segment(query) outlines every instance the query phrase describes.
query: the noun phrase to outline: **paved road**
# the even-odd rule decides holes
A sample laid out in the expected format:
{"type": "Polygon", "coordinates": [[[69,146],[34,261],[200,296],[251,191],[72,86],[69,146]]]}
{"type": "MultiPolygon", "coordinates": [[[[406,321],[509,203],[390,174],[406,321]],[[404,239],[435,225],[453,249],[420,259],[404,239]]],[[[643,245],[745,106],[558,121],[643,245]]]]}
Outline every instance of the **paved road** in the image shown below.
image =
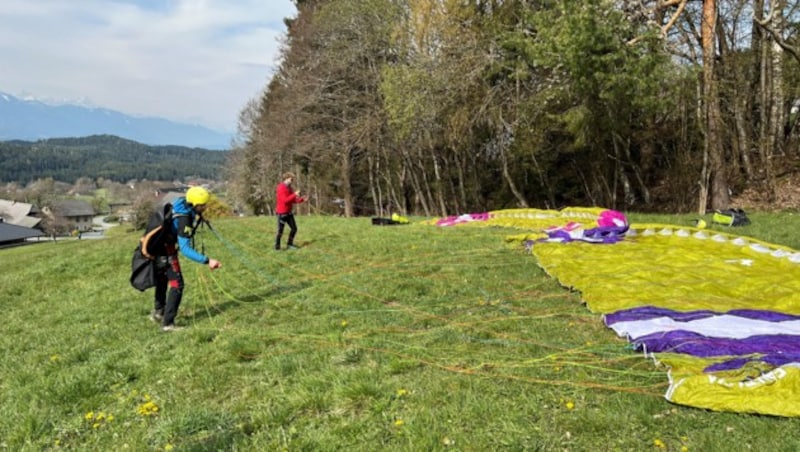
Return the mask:
{"type": "Polygon", "coordinates": [[[108,223],[104,221],[105,216],[95,216],[93,220],[94,231],[90,232],[85,232],[81,234],[81,239],[100,239],[105,237],[105,231],[119,224],[115,223],[108,223]]]}
{"type": "Polygon", "coordinates": [[[93,223],[97,229],[98,228],[105,230],[110,229],[110,228],[118,225],[118,223],[108,223],[103,220],[107,217],[105,216],[97,216],[93,218],[93,223]]]}
{"type": "MultiPolygon", "coordinates": [[[[80,237],[75,237],[70,235],[66,236],[61,236],[55,237],[56,241],[87,239],[100,239],[105,238],[105,231],[120,224],[116,223],[108,223],[104,221],[105,216],[97,216],[93,218],[93,225],[94,231],[81,233],[80,237]]],[[[49,241],[54,240],[54,238],[48,235],[39,237],[26,239],[29,242],[49,241]]]]}

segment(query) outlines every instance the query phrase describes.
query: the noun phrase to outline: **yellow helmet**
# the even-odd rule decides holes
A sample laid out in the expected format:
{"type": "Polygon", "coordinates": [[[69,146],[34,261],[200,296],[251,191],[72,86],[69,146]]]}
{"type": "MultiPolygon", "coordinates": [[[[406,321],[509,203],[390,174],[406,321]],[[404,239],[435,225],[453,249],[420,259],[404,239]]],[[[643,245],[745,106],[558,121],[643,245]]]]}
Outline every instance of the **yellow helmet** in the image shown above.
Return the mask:
{"type": "Polygon", "coordinates": [[[194,206],[199,206],[204,205],[208,202],[210,198],[210,194],[205,188],[198,186],[194,186],[189,189],[186,194],[186,199],[188,203],[194,206]]]}

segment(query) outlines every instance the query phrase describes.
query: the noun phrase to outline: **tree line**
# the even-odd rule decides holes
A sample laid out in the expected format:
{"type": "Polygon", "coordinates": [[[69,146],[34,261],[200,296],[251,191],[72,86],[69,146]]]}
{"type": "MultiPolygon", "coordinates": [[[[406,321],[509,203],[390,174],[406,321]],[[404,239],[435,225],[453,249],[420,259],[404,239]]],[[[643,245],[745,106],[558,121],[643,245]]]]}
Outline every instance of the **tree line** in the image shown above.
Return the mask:
{"type": "Polygon", "coordinates": [[[50,178],[57,181],[72,184],[85,177],[100,178],[121,183],[133,180],[172,181],[190,178],[219,179],[226,162],[227,152],[223,152],[177,146],[151,146],[114,136],[98,135],[89,137],[48,139],[32,142],[15,140],[0,142],[0,182],[16,182],[24,185],[36,180],[50,178]]]}
{"type": "Polygon", "coordinates": [[[281,171],[296,171],[298,184],[312,197],[310,209],[336,209],[331,201],[342,199],[346,215],[392,211],[433,216],[514,207],[560,208],[569,205],[594,205],[620,209],[694,211],[729,207],[732,195],[753,187],[774,198],[776,179],[798,165],[800,134],[800,2],[784,0],[378,0],[294,0],[299,14],[288,20],[279,67],[261,95],[242,110],[239,120],[240,141],[234,148],[227,168],[231,194],[257,214],[269,211],[281,171]]]}

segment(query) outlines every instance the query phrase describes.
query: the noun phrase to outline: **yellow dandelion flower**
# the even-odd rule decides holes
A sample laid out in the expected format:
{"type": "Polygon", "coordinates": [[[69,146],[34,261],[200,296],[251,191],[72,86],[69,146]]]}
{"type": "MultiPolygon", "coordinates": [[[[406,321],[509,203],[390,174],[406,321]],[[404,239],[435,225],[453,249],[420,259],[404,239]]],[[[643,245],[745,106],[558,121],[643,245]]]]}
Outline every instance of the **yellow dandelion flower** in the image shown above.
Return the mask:
{"type": "Polygon", "coordinates": [[[404,421],[401,419],[396,419],[394,423],[395,426],[399,427],[404,425],[404,421]]]}
{"type": "Polygon", "coordinates": [[[96,420],[101,421],[106,418],[106,417],[105,413],[101,411],[101,412],[98,413],[96,417],[96,420]]]}
{"type": "Polygon", "coordinates": [[[397,397],[402,397],[408,394],[408,391],[405,389],[402,388],[398,389],[396,393],[397,397]]]}
{"type": "Polygon", "coordinates": [[[61,357],[57,354],[55,354],[50,356],[50,361],[53,362],[57,362],[60,358],[61,357]]]}
{"type": "Polygon", "coordinates": [[[348,323],[346,320],[342,320],[341,323],[341,327],[347,327],[348,323]]]}
{"type": "Polygon", "coordinates": [[[109,414],[106,419],[109,423],[110,422],[114,420],[114,416],[111,414],[109,414]]]}
{"type": "Polygon", "coordinates": [[[157,414],[159,410],[158,404],[157,406],[153,401],[149,401],[140,405],[137,409],[138,414],[142,416],[152,416],[157,414]]]}
{"type": "Polygon", "coordinates": [[[666,444],[661,440],[657,438],[658,439],[654,439],[653,444],[655,447],[660,448],[666,448],[666,444]]]}
{"type": "Polygon", "coordinates": [[[92,428],[94,429],[98,429],[101,425],[102,424],[98,422],[94,422],[96,423],[93,423],[92,428]]]}
{"type": "Polygon", "coordinates": [[[682,452],[688,452],[688,450],[689,450],[687,446],[682,446],[680,450],[682,452]]]}
{"type": "Polygon", "coordinates": [[[165,451],[172,451],[174,448],[175,447],[171,444],[169,443],[165,445],[164,448],[165,451]]]}
{"type": "Polygon", "coordinates": [[[570,410],[574,409],[575,405],[574,402],[570,401],[568,401],[565,405],[568,410],[570,410]]]}
{"type": "Polygon", "coordinates": [[[88,421],[93,420],[94,416],[94,412],[92,411],[90,411],[86,413],[85,418],[88,421]]]}

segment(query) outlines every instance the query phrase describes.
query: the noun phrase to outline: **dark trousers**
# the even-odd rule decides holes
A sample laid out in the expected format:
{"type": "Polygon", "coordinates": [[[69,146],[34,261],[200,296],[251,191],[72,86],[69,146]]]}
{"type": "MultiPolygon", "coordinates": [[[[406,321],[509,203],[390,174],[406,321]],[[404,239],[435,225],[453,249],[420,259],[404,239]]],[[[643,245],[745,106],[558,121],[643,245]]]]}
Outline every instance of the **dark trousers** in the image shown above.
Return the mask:
{"type": "Polygon", "coordinates": [[[280,249],[281,245],[281,240],[284,230],[285,226],[288,225],[290,229],[287,242],[287,246],[293,246],[294,238],[297,232],[297,227],[295,219],[292,213],[286,214],[278,214],[277,219],[278,228],[275,243],[275,249],[280,249]]]}
{"type": "Polygon", "coordinates": [[[163,315],[163,320],[162,322],[165,326],[174,324],[182,298],[184,283],[177,254],[166,256],[159,256],[156,258],[155,273],[155,278],[156,282],[154,307],[157,312],[163,315]]]}

